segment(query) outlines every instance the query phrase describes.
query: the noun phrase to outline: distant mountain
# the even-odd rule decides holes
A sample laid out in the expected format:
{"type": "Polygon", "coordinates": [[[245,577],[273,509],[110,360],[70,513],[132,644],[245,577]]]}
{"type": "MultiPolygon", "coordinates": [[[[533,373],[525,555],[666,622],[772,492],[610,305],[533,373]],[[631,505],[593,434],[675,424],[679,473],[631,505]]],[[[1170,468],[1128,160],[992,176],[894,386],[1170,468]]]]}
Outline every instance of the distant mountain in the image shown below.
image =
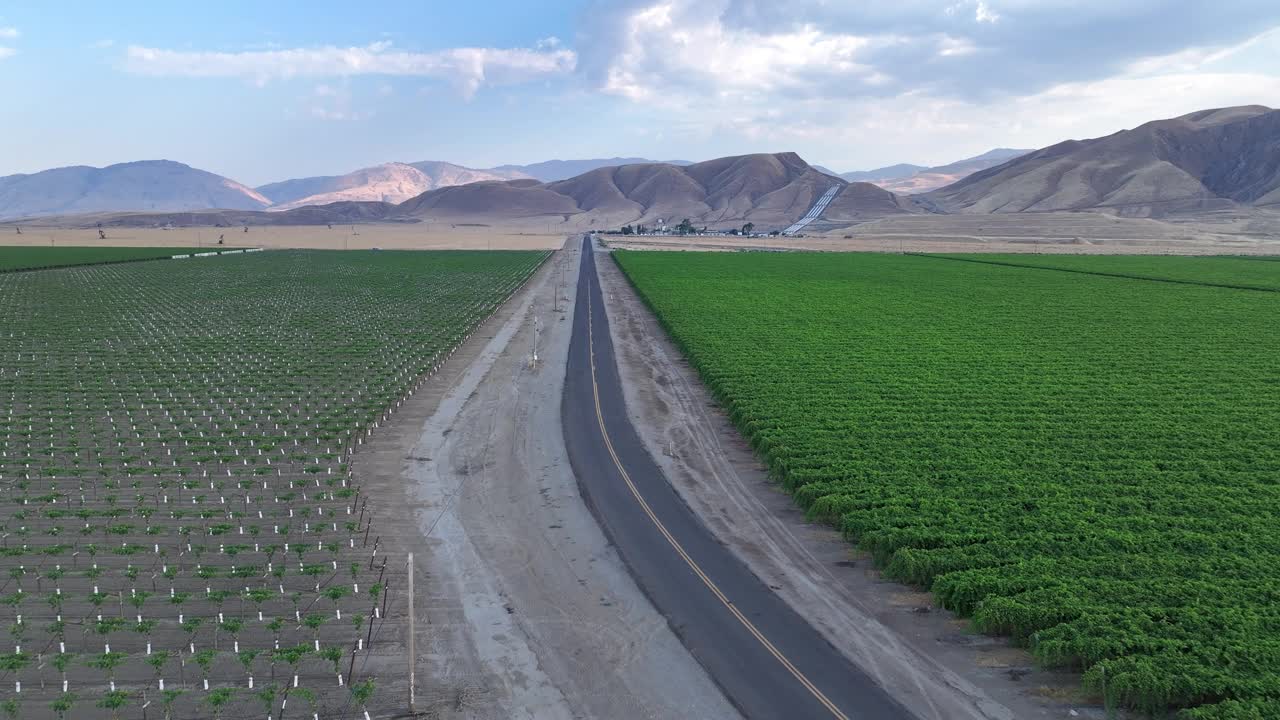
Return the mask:
{"type": "Polygon", "coordinates": [[[762,229],[781,229],[803,216],[833,184],[842,188],[823,217],[847,222],[912,211],[893,194],[865,183],[850,184],[817,171],[793,152],[730,157],[688,165],[650,163],[598,168],[569,179],[547,183],[528,180],[477,183],[431,191],[400,205],[397,214],[453,221],[515,222],[542,219],[611,228],[632,223],[675,225],[684,217],[700,225],[729,228],[750,221],[762,229]]]}
{"type": "Polygon", "coordinates": [[[924,166],[903,163],[865,171],[857,171],[839,174],[840,177],[851,182],[870,182],[875,184],[908,178],[918,173],[930,169],[924,166]]]}
{"type": "Polygon", "coordinates": [[[160,160],[125,163],[101,168],[78,166],[54,169],[36,173],[0,177],[0,217],[13,218],[112,211],[179,212],[215,208],[242,210],[260,210],[271,204],[269,200],[257,192],[232,180],[176,162],[160,160]]]}
{"type": "Polygon", "coordinates": [[[481,181],[513,179],[522,175],[508,172],[499,173],[472,169],[444,162],[426,161],[410,164],[392,162],[359,170],[343,175],[294,179],[262,186],[257,190],[273,202],[273,210],[287,210],[308,205],[320,205],[342,201],[398,203],[432,189],[481,181]]]}
{"type": "MultiPolygon", "coordinates": [[[[532,179],[548,182],[569,178],[598,168],[652,162],[639,158],[611,158],[613,159],[555,160],[529,165],[507,165],[486,169],[476,169],[441,161],[424,161],[409,163],[388,163],[342,175],[293,179],[262,186],[256,189],[273,202],[272,210],[287,210],[308,205],[317,205],[342,201],[398,203],[431,190],[478,182],[532,179]]],[[[676,166],[690,163],[675,161],[676,166]]]]}
{"type": "Polygon", "coordinates": [[[568,229],[605,229],[633,223],[676,225],[686,217],[696,224],[725,230],[751,221],[760,231],[781,230],[807,214],[823,194],[835,188],[839,191],[812,227],[816,230],[920,210],[913,203],[869,183],[850,183],[818,171],[794,153],[742,155],[687,165],[655,163],[602,167],[565,180],[544,183],[535,179],[489,180],[434,189],[400,203],[343,201],[322,205],[308,205],[277,212],[210,211],[198,214],[120,214],[93,219],[112,226],[209,225],[298,225],[356,222],[431,222],[568,229]]]}
{"type": "Polygon", "coordinates": [[[552,182],[571,178],[604,167],[613,167],[636,164],[665,164],[679,166],[686,166],[693,163],[679,160],[667,161],[655,161],[642,158],[626,158],[617,157],[606,159],[554,160],[525,165],[503,165],[491,169],[492,172],[514,172],[546,182],[552,182]]]}
{"type": "Polygon", "coordinates": [[[937,167],[927,167],[909,164],[899,164],[873,170],[844,173],[839,176],[851,182],[869,182],[899,194],[919,194],[949,185],[973,173],[1001,164],[1032,151],[1018,149],[998,148],[978,156],[937,167]]]}
{"type": "Polygon", "coordinates": [[[1156,121],[1102,138],[1060,143],[966,177],[953,185],[928,193],[922,199],[952,213],[1001,213],[1104,209],[1127,215],[1142,216],[1245,205],[1280,206],[1280,112],[1260,105],[1200,111],[1173,119],[1156,121]]]}
{"type": "Polygon", "coordinates": [[[480,169],[473,169],[442,161],[420,161],[409,164],[427,175],[439,187],[444,187],[482,181],[495,180],[529,179],[534,176],[516,169],[502,168],[480,169]]]}

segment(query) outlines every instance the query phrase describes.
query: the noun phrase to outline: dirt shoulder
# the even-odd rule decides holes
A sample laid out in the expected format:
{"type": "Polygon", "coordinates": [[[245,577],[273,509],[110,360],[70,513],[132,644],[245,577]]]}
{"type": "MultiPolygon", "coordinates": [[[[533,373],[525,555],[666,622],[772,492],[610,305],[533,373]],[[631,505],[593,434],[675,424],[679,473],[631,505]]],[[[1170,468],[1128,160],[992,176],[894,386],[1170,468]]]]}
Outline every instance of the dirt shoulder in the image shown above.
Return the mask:
{"type": "Polygon", "coordinates": [[[484,324],[355,459],[354,469],[377,514],[374,524],[393,563],[413,551],[416,566],[420,709],[438,718],[732,718],[738,716],[633,582],[583,502],[565,452],[559,409],[572,319],[578,252],[576,239],[544,266],[517,296],[484,324]]]}
{"type": "Polygon", "coordinates": [[[836,531],[807,521],[789,497],[769,479],[766,471],[607,254],[596,260],[630,416],[646,446],[682,497],[727,546],[850,659],[864,669],[923,720],[1011,720],[1015,718],[1106,717],[1080,695],[1078,676],[1037,670],[1028,654],[1002,641],[969,632],[965,622],[933,606],[929,594],[881,579],[868,557],[856,553],[836,531]]]}

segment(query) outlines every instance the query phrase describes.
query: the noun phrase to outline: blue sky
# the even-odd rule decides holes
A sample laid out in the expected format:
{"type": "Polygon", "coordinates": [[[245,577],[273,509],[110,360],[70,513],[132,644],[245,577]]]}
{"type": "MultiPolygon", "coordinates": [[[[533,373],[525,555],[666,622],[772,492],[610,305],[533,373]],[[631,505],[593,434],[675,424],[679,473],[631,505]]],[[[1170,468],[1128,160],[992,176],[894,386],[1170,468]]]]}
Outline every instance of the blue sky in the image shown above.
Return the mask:
{"type": "Polygon", "coordinates": [[[0,116],[0,175],[58,166],[162,158],[177,160],[255,185],[290,177],[340,173],[389,160],[446,160],[476,167],[564,158],[627,155],[696,160],[731,154],[795,150],[809,160],[842,171],[902,162],[940,164],[998,146],[1038,147],[1071,137],[1094,136],[1206,107],[1250,103],[1280,106],[1280,4],[1270,0],[899,0],[893,4],[810,0],[509,0],[382,2],[57,3],[17,1],[0,5],[0,84],[10,105],[0,116]]]}

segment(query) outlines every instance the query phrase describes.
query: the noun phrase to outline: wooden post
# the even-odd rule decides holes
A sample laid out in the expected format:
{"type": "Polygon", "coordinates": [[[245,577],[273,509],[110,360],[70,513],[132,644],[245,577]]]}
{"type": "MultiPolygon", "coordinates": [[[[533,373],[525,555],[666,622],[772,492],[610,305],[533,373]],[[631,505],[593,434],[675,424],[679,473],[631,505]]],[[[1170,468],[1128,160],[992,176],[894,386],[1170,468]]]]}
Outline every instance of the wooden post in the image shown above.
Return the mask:
{"type": "Polygon", "coordinates": [[[416,670],[415,627],[414,594],[414,568],[413,553],[408,553],[408,580],[407,584],[408,596],[408,624],[409,628],[408,639],[409,702],[409,712],[416,714],[416,701],[415,692],[416,670]]]}

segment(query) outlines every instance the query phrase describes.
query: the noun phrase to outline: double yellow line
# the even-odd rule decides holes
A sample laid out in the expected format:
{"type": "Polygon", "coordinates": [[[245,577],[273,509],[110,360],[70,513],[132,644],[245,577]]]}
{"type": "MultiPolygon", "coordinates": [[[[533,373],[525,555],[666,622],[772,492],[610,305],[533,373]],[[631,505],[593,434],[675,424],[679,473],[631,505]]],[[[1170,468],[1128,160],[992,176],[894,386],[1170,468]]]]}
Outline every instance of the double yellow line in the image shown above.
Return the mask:
{"type": "Polygon", "coordinates": [[[595,278],[589,278],[587,287],[588,313],[588,337],[591,375],[596,414],[603,440],[610,455],[621,476],[640,507],[660,533],[720,602],[772,656],[778,660],[791,675],[839,720],[850,719],[772,643],[734,604],[717,585],[700,567],[665,526],[643,497],[625,469],[613,446],[603,417],[597,380],[594,344],[591,282],[595,278]]]}

